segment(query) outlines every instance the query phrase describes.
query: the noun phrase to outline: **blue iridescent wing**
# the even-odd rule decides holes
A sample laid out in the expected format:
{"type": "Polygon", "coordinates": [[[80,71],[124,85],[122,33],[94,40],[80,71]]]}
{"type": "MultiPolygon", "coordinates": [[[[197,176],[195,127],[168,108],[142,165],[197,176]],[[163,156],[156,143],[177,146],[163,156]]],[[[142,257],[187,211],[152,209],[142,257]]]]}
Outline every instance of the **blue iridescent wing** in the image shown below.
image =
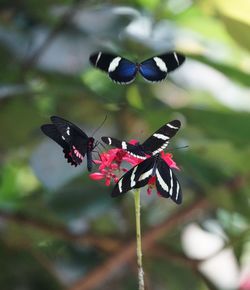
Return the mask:
{"type": "Polygon", "coordinates": [[[137,71],[137,67],[136,64],[126,59],[116,55],[108,53],[100,52],[91,55],[89,59],[91,64],[96,67],[105,72],[108,73],[110,78],[115,82],[122,84],[126,84],[130,83],[135,79],[137,71]]]}
{"type": "Polygon", "coordinates": [[[176,52],[170,52],[157,56],[153,57],[142,62],[139,66],[139,71],[145,80],[152,82],[156,82],[164,80],[167,77],[168,73],[176,69],[177,68],[184,62],[185,58],[183,55],[176,52]]]}

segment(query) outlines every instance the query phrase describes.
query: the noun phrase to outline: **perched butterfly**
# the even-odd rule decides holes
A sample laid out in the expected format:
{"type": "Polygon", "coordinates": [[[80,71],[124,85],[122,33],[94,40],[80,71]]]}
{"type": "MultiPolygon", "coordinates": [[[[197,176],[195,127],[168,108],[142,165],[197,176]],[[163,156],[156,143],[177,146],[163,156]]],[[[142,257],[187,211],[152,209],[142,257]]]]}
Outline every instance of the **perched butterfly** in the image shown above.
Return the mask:
{"type": "Polygon", "coordinates": [[[178,120],[173,120],[160,128],[152,135],[141,144],[137,144],[133,145],[128,143],[125,141],[121,141],[117,139],[110,137],[102,137],[102,141],[107,144],[112,146],[126,150],[130,154],[138,158],[142,159],[146,159],[148,155],[155,155],[161,152],[167,147],[169,143],[169,139],[173,137],[177,133],[182,123],[178,120]]]}
{"type": "Polygon", "coordinates": [[[153,57],[146,60],[141,63],[134,63],[127,59],[121,57],[114,54],[102,52],[98,52],[91,55],[89,59],[92,65],[108,73],[110,78],[115,82],[123,84],[127,84],[132,82],[135,78],[138,70],[145,80],[152,82],[158,82],[164,80],[167,76],[168,73],[174,70],[180,66],[184,62],[185,58],[183,55],[176,52],[170,52],[153,57]]]}
{"type": "Polygon", "coordinates": [[[46,124],[41,126],[42,132],[53,140],[57,143],[63,148],[63,152],[68,162],[72,165],[77,166],[81,164],[84,158],[85,154],[87,155],[87,165],[88,171],[92,171],[92,152],[95,146],[93,141],[95,141],[93,137],[88,137],[82,130],[72,123],[60,117],[56,116],[51,117],[52,124],[46,124]]]}
{"type": "Polygon", "coordinates": [[[161,158],[160,153],[162,151],[166,148],[171,138],[177,133],[182,123],[178,120],[173,120],[163,126],[159,129],[143,143],[134,145],[109,137],[102,137],[102,140],[106,143],[123,149],[137,158],[145,159],[142,162],[135,166],[123,175],[115,186],[112,192],[112,197],[118,196],[134,188],[139,188],[146,185],[152,177],[155,177],[155,182],[156,188],[160,195],[167,198],[169,197],[178,204],[182,202],[182,197],[180,185],[172,170],[168,165],[165,160],[161,158]],[[148,154],[150,157],[146,158],[148,154]]]}
{"type": "Polygon", "coordinates": [[[172,170],[165,161],[161,158],[160,153],[144,160],[140,163],[132,168],[121,177],[115,186],[111,194],[112,197],[116,197],[134,188],[139,188],[144,186],[148,184],[149,180],[153,177],[155,177],[155,183],[157,191],[162,197],[168,198],[170,197],[175,203],[180,204],[182,201],[182,194],[180,185],[177,179],[172,170]]]}

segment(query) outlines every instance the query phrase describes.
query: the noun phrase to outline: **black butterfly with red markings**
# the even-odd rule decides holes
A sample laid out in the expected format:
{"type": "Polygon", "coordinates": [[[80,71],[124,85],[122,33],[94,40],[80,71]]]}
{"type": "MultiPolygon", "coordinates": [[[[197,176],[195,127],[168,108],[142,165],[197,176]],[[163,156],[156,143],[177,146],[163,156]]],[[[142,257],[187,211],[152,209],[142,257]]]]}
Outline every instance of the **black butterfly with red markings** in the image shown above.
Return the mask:
{"type": "Polygon", "coordinates": [[[105,72],[108,73],[111,80],[117,83],[124,84],[128,84],[132,82],[135,78],[138,72],[142,75],[144,79],[150,82],[158,82],[163,80],[167,77],[168,73],[176,69],[183,64],[186,58],[182,54],[175,52],[169,52],[159,55],[155,56],[144,61],[140,63],[134,63],[127,59],[111,53],[98,52],[92,54],[89,58],[91,64],[96,67],[105,72]]]}
{"type": "Polygon", "coordinates": [[[178,120],[173,120],[160,128],[152,135],[141,144],[139,143],[134,145],[130,144],[125,141],[121,141],[117,139],[110,137],[101,137],[102,141],[108,145],[109,145],[126,150],[130,154],[140,159],[146,159],[148,155],[152,156],[157,154],[164,150],[169,144],[169,139],[173,137],[177,133],[182,123],[178,120]]]}
{"type": "Polygon", "coordinates": [[[87,158],[87,165],[88,171],[92,171],[92,152],[95,147],[95,141],[93,137],[89,137],[78,127],[72,123],[60,117],[56,116],[52,116],[51,119],[52,124],[46,124],[41,126],[42,132],[53,140],[63,148],[63,152],[65,157],[70,164],[76,166],[80,165],[83,161],[85,154],[87,158]]]}

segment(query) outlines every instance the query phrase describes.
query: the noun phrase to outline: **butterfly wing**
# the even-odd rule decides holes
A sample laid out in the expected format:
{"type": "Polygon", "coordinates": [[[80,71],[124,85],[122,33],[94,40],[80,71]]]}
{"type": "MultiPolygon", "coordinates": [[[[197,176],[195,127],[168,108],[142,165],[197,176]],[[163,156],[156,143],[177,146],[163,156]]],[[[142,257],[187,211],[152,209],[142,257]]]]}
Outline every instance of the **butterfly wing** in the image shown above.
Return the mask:
{"type": "Polygon", "coordinates": [[[61,135],[56,128],[57,127],[53,124],[46,124],[41,126],[41,129],[43,133],[53,140],[63,148],[63,151],[68,162],[69,163],[72,165],[77,166],[78,164],[73,158],[72,154],[71,153],[70,145],[61,138],[61,135]]]}
{"type": "Polygon", "coordinates": [[[170,140],[178,131],[180,129],[181,123],[179,120],[174,120],[166,124],[159,129],[152,135],[147,139],[145,141],[142,145],[143,151],[151,155],[155,155],[159,153],[165,149],[168,145],[170,140]]]}
{"type": "Polygon", "coordinates": [[[159,158],[157,162],[157,166],[155,171],[156,181],[156,187],[159,194],[163,197],[168,198],[170,197],[175,203],[180,204],[182,201],[182,193],[180,185],[177,179],[172,170],[162,158],[159,158]]]}
{"type": "Polygon", "coordinates": [[[183,55],[176,52],[170,52],[157,56],[153,57],[142,62],[139,67],[139,71],[144,78],[145,79],[151,82],[156,82],[164,80],[167,76],[168,72],[170,72],[176,69],[177,68],[184,62],[185,58],[183,55]]]}
{"type": "Polygon", "coordinates": [[[102,141],[108,145],[113,146],[117,148],[120,148],[127,151],[130,154],[140,159],[146,159],[146,155],[144,151],[143,152],[140,145],[134,145],[130,144],[125,141],[121,141],[115,138],[109,137],[101,137],[102,141]]]}
{"type": "Polygon", "coordinates": [[[131,189],[135,188],[139,188],[145,186],[148,182],[152,175],[155,162],[155,157],[151,157],[146,159],[137,165],[132,168],[121,177],[115,186],[111,194],[112,197],[115,197],[127,192],[131,189]]]}
{"type": "Polygon", "coordinates": [[[89,149],[89,140],[90,138],[78,127],[72,123],[60,117],[56,116],[52,116],[51,119],[52,122],[58,131],[61,136],[62,140],[64,140],[70,147],[70,153],[73,159],[78,165],[82,162],[85,155],[89,149]]]}
{"type": "Polygon", "coordinates": [[[137,69],[136,64],[126,59],[116,55],[108,53],[99,52],[91,55],[89,59],[91,64],[99,69],[108,73],[110,78],[115,82],[122,84],[127,84],[133,81],[135,78],[137,71],[137,69]]]}

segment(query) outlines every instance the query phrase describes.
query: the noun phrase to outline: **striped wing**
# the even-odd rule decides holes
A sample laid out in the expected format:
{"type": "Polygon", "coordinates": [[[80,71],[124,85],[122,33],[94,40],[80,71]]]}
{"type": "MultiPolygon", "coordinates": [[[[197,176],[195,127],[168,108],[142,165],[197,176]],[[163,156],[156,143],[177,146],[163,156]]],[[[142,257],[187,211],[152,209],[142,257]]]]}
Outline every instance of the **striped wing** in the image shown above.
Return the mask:
{"type": "Polygon", "coordinates": [[[163,197],[168,198],[170,197],[175,203],[180,204],[182,201],[182,197],[181,188],[179,183],[171,168],[167,164],[159,155],[157,156],[153,156],[143,161],[131,169],[122,176],[117,183],[114,188],[111,194],[112,197],[116,197],[134,188],[138,188],[143,187],[148,184],[150,178],[155,176],[155,182],[156,188],[159,194],[163,197]]]}
{"type": "Polygon", "coordinates": [[[155,158],[153,157],[149,157],[151,158],[146,159],[137,165],[132,168],[121,177],[115,186],[111,194],[112,197],[116,197],[134,188],[139,188],[145,186],[148,182],[150,178],[152,175],[155,162],[155,158]]]}
{"type": "Polygon", "coordinates": [[[185,58],[183,55],[176,52],[170,52],[157,56],[153,57],[142,62],[139,67],[139,71],[144,78],[148,81],[153,82],[158,82],[164,80],[167,76],[168,73],[174,70],[180,66],[185,60],[185,58]]]}
{"type": "Polygon", "coordinates": [[[109,74],[109,77],[115,82],[122,84],[126,84],[130,83],[134,80],[136,76],[137,70],[136,64],[126,59],[116,55],[108,53],[100,52],[92,54],[89,58],[90,62],[92,65],[109,74]]]}
{"type": "Polygon", "coordinates": [[[109,137],[101,137],[102,141],[108,145],[125,150],[130,154],[140,159],[146,159],[146,153],[142,150],[141,145],[134,145],[130,144],[125,141],[121,141],[115,138],[109,137]]]}
{"type": "Polygon", "coordinates": [[[159,129],[143,143],[142,142],[141,148],[142,146],[143,151],[151,155],[155,155],[159,153],[165,149],[168,145],[171,138],[175,136],[176,132],[177,133],[181,126],[181,122],[178,120],[174,120],[166,124],[159,129]]]}
{"type": "Polygon", "coordinates": [[[156,182],[156,187],[159,194],[163,197],[168,198],[170,197],[175,203],[180,204],[181,204],[182,200],[182,194],[180,185],[178,180],[174,174],[172,170],[165,161],[161,158],[159,158],[155,172],[156,182]]]}

